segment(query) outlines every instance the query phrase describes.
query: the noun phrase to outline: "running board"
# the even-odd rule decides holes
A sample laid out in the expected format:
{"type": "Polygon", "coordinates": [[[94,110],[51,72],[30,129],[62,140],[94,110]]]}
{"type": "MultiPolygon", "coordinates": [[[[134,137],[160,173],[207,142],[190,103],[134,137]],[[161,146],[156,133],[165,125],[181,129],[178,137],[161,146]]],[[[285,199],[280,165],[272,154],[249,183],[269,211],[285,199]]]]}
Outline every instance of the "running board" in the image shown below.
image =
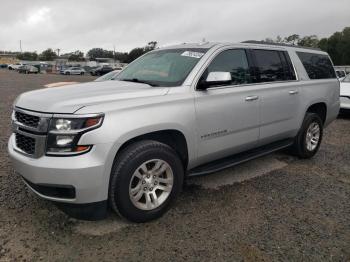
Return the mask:
{"type": "Polygon", "coordinates": [[[263,156],[282,149],[287,147],[293,144],[293,138],[284,140],[265,145],[257,148],[221,159],[196,167],[188,171],[188,176],[197,176],[204,175],[220,171],[224,169],[229,168],[247,161],[263,156]]]}

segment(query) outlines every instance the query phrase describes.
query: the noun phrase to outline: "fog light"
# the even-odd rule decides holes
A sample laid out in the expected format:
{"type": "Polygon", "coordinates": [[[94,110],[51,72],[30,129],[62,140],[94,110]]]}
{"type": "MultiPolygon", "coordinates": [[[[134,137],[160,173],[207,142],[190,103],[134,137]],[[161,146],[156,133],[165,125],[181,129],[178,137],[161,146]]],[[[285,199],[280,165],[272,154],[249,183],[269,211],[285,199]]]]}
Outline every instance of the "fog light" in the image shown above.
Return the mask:
{"type": "Polygon", "coordinates": [[[57,146],[66,146],[70,145],[73,141],[74,140],[74,136],[57,136],[56,138],[56,142],[57,146]]]}

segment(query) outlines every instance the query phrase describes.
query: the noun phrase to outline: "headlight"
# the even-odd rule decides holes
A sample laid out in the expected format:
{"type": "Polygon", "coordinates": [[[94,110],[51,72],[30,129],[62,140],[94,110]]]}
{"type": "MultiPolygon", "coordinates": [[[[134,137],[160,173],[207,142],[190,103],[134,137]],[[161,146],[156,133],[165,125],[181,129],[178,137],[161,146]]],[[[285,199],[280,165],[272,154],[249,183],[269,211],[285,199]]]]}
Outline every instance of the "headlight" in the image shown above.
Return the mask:
{"type": "Polygon", "coordinates": [[[75,115],[71,117],[66,115],[63,117],[55,117],[51,119],[49,131],[47,140],[46,153],[48,155],[75,155],[85,153],[89,151],[92,147],[92,145],[78,145],[79,140],[81,135],[93,129],[99,128],[102,124],[103,118],[103,114],[95,114],[91,115],[86,115],[77,116],[75,115]]]}

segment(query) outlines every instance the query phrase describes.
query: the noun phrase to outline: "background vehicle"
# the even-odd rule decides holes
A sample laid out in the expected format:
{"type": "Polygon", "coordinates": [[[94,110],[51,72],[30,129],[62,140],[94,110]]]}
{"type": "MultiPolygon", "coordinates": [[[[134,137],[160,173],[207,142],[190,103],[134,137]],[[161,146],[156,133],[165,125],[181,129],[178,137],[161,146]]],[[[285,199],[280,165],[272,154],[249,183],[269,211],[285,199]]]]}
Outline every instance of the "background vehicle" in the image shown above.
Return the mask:
{"type": "Polygon", "coordinates": [[[0,64],[0,68],[8,68],[8,65],[6,64],[0,64]]]}
{"type": "Polygon", "coordinates": [[[115,80],[116,78],[122,70],[120,69],[116,70],[114,70],[94,80],[96,82],[111,80],[115,80]]]}
{"type": "Polygon", "coordinates": [[[18,70],[19,68],[20,67],[25,65],[26,64],[17,63],[16,64],[12,64],[8,65],[8,69],[11,70],[18,70]]]}
{"type": "Polygon", "coordinates": [[[343,79],[346,75],[346,71],[344,70],[336,69],[336,72],[337,76],[341,82],[342,79],[343,81],[343,79]]]}
{"type": "Polygon", "coordinates": [[[113,68],[109,66],[101,66],[103,67],[99,67],[90,71],[90,74],[94,76],[101,76],[110,72],[113,71],[113,68]]]}
{"type": "Polygon", "coordinates": [[[85,74],[85,70],[83,68],[77,67],[69,67],[71,68],[67,68],[60,71],[61,74],[70,75],[83,75],[85,74]]]}
{"type": "Polygon", "coordinates": [[[40,70],[36,67],[32,65],[25,65],[21,66],[17,69],[19,73],[29,74],[34,73],[32,74],[37,74],[39,71],[40,70]]]}
{"type": "Polygon", "coordinates": [[[28,187],[42,197],[59,203],[60,207],[72,216],[88,219],[99,219],[105,216],[108,205],[124,217],[135,222],[144,222],[157,218],[167,211],[181,190],[185,176],[194,176],[208,174],[284,148],[289,148],[299,158],[311,158],[316,154],[322,141],[323,129],[337,117],[339,110],[339,83],[329,56],[323,51],[289,46],[247,43],[235,44],[202,43],[198,44],[186,44],[159,49],[147,53],[130,64],[120,73],[115,81],[92,82],[25,93],[18,97],[14,103],[13,122],[13,133],[10,138],[8,148],[15,169],[23,178],[28,187]]]}
{"type": "Polygon", "coordinates": [[[340,83],[340,108],[342,112],[346,112],[350,113],[350,74],[348,74],[340,83]]]}

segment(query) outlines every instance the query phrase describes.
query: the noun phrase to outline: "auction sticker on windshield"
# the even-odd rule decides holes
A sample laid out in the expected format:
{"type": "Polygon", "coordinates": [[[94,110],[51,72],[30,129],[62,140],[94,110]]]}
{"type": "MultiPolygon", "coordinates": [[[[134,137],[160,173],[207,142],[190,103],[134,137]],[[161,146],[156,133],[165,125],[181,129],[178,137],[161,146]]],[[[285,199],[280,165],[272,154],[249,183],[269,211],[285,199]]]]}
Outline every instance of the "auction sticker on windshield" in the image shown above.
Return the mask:
{"type": "Polygon", "coordinates": [[[185,56],[199,59],[200,58],[204,55],[204,53],[191,51],[186,51],[182,53],[181,56],[185,56]]]}

